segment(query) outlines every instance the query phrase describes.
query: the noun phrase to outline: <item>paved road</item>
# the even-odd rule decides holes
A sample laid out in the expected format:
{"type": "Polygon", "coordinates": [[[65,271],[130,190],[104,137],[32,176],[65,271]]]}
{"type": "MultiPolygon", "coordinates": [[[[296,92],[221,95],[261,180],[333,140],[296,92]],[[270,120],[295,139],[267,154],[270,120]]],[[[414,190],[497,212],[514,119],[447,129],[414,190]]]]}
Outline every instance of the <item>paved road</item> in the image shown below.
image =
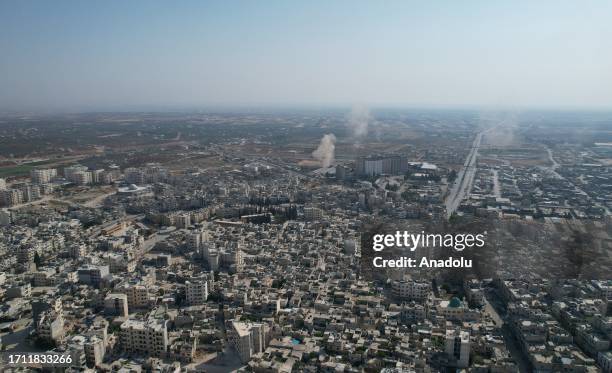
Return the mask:
{"type": "Polygon", "coordinates": [[[530,372],[530,366],[528,361],[521,349],[518,342],[513,335],[509,325],[505,322],[503,317],[497,311],[496,306],[501,307],[501,303],[497,294],[495,291],[485,291],[485,305],[484,310],[494,321],[497,327],[500,328],[506,346],[510,354],[514,359],[518,366],[520,373],[526,373],[530,372]]]}
{"type": "Polygon", "coordinates": [[[493,189],[493,193],[497,199],[501,197],[501,189],[499,181],[499,177],[498,170],[494,169],[492,170],[493,174],[493,184],[494,182],[493,189]]]}
{"type": "Polygon", "coordinates": [[[447,214],[447,218],[450,218],[457,209],[462,201],[467,195],[471,189],[476,169],[476,161],[478,153],[478,149],[481,145],[482,137],[485,131],[482,131],[477,134],[472,144],[471,149],[462,168],[459,172],[455,181],[445,202],[447,214]]]}
{"type": "Polygon", "coordinates": [[[502,318],[488,300],[485,297],[485,305],[484,309],[487,314],[492,318],[496,325],[496,326],[500,327],[503,326],[504,322],[502,318]]]}
{"type": "Polygon", "coordinates": [[[481,145],[483,135],[505,124],[507,120],[505,120],[500,122],[496,125],[477,133],[465,162],[457,177],[445,202],[447,213],[447,218],[450,218],[457,209],[462,201],[470,192],[476,171],[476,162],[478,155],[478,151],[481,145]]]}

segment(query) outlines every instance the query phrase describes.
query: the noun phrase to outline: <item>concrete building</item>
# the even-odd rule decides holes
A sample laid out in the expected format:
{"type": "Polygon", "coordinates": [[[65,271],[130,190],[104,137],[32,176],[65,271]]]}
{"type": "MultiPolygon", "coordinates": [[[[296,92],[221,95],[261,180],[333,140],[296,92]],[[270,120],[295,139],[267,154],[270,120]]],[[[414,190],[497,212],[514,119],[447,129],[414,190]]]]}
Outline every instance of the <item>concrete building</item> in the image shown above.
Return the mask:
{"type": "Polygon", "coordinates": [[[346,181],[354,180],[354,174],[353,170],[346,166],[342,165],[337,165],[336,168],[336,178],[337,180],[346,181]]]}
{"type": "Polygon", "coordinates": [[[74,166],[65,167],[63,170],[64,176],[68,181],[72,182],[77,183],[77,176],[74,175],[78,173],[83,173],[87,172],[88,168],[86,166],[78,165],[72,165],[74,166]]]}
{"type": "Polygon", "coordinates": [[[359,176],[372,176],[379,175],[383,173],[383,160],[379,158],[374,158],[370,159],[364,158],[358,160],[356,166],[357,171],[359,176]]]}
{"type": "Polygon", "coordinates": [[[449,361],[450,365],[459,368],[465,368],[469,365],[470,345],[469,333],[466,331],[462,331],[458,329],[451,329],[446,331],[445,346],[445,352],[449,357],[449,361]]]}
{"type": "Polygon", "coordinates": [[[98,170],[94,170],[90,171],[91,177],[91,182],[94,184],[99,184],[103,182],[103,178],[102,175],[104,174],[104,170],[102,169],[96,169],[98,170]]]}
{"type": "Polygon", "coordinates": [[[33,274],[32,282],[35,287],[48,286],[56,286],[56,274],[55,269],[51,268],[41,268],[33,274]]]}
{"type": "Polygon", "coordinates": [[[38,337],[44,340],[48,341],[52,341],[56,343],[60,342],[64,337],[64,322],[63,317],[59,314],[52,310],[48,310],[43,312],[40,316],[36,326],[38,337]]]}
{"type": "Polygon", "coordinates": [[[60,298],[48,299],[50,298],[36,298],[31,301],[32,315],[33,320],[35,325],[39,322],[41,317],[45,312],[49,310],[53,311],[57,315],[63,317],[63,308],[62,303],[60,298]]]}
{"type": "Polygon", "coordinates": [[[7,189],[3,190],[0,190],[0,203],[4,206],[9,206],[7,207],[13,206],[19,204],[23,202],[23,196],[21,191],[17,189],[7,189]]]}
{"type": "Polygon", "coordinates": [[[11,224],[12,222],[12,216],[11,212],[7,209],[0,209],[0,226],[6,226],[11,224]]]}
{"type": "Polygon", "coordinates": [[[128,319],[120,326],[120,344],[125,351],[149,356],[162,357],[166,356],[168,345],[168,341],[167,324],[165,320],[151,319],[144,321],[140,320],[128,319]]]}
{"type": "Polygon", "coordinates": [[[27,298],[31,296],[31,283],[18,283],[20,284],[15,284],[6,289],[5,295],[5,299],[23,298],[27,298]]]}
{"type": "Polygon", "coordinates": [[[149,292],[147,286],[143,284],[133,284],[127,283],[119,287],[119,291],[127,295],[128,307],[131,310],[149,308],[149,292]]]}
{"type": "Polygon", "coordinates": [[[612,351],[608,351],[604,352],[599,352],[597,356],[597,363],[601,369],[603,373],[612,373],[612,351]]]}
{"type": "Polygon", "coordinates": [[[314,207],[308,207],[304,208],[304,218],[309,221],[316,220],[320,220],[322,217],[322,210],[318,208],[314,207]]]}
{"type": "Polygon", "coordinates": [[[186,244],[188,248],[194,251],[196,251],[200,249],[202,241],[201,238],[201,232],[194,232],[186,236],[186,244]]]}
{"type": "Polygon", "coordinates": [[[71,178],[73,182],[79,185],[87,185],[92,183],[92,176],[91,172],[85,171],[79,171],[72,173],[72,174],[71,178]]]}
{"type": "Polygon", "coordinates": [[[111,293],[105,298],[104,305],[105,314],[111,316],[128,317],[128,298],[126,294],[116,293],[111,293]]]}
{"type": "Polygon", "coordinates": [[[186,228],[190,226],[191,224],[190,215],[188,214],[178,214],[175,218],[175,226],[179,228],[186,228]]]}
{"type": "Polygon", "coordinates": [[[74,243],[69,246],[67,250],[70,257],[73,258],[78,259],[84,257],[86,252],[86,246],[83,244],[78,243],[74,243]]]}
{"type": "Polygon", "coordinates": [[[91,336],[83,345],[84,350],[86,359],[86,364],[90,367],[95,367],[102,363],[106,352],[106,348],[104,340],[96,336],[91,336]]]}
{"type": "Polygon", "coordinates": [[[109,266],[105,265],[96,266],[94,265],[89,265],[79,268],[77,271],[78,281],[81,283],[87,284],[95,287],[99,287],[103,279],[109,275],[109,266]]]}
{"type": "Polygon", "coordinates": [[[208,293],[207,278],[203,276],[195,277],[185,282],[186,298],[187,304],[192,305],[200,305],[205,303],[208,297],[208,293]]]}
{"type": "Polygon", "coordinates": [[[30,171],[30,175],[32,183],[37,184],[45,184],[51,182],[52,179],[57,176],[57,170],[55,169],[35,169],[30,171]]]}
{"type": "Polygon", "coordinates": [[[379,156],[359,157],[356,161],[356,174],[359,176],[374,176],[383,174],[392,175],[397,175],[406,172],[408,165],[407,159],[405,156],[395,155],[383,155],[379,156]]]}
{"type": "Polygon", "coordinates": [[[126,182],[130,184],[144,184],[146,179],[144,171],[140,169],[136,168],[127,168],[124,170],[125,180],[126,182]]]}
{"type": "Polygon", "coordinates": [[[268,343],[268,325],[261,323],[248,323],[232,321],[228,330],[228,339],[231,345],[235,348],[239,355],[242,362],[245,363],[249,361],[253,355],[264,351],[268,343]]]}
{"type": "Polygon", "coordinates": [[[393,281],[391,285],[392,295],[397,298],[403,300],[422,300],[426,299],[429,295],[431,291],[431,284],[427,282],[423,281],[403,280],[396,280],[398,281],[393,281]]]}

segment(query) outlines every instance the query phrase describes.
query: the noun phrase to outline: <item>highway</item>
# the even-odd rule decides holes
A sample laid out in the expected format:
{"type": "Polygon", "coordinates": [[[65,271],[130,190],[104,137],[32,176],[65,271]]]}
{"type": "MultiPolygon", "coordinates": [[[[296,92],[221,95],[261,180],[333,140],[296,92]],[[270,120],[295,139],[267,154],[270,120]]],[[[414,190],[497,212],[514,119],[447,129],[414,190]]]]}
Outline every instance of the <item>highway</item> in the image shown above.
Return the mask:
{"type": "Polygon", "coordinates": [[[483,135],[485,131],[482,131],[477,134],[472,144],[471,149],[462,168],[459,172],[455,181],[446,199],[445,203],[447,214],[447,218],[450,218],[457,209],[462,201],[467,195],[471,189],[472,183],[473,182],[476,170],[476,161],[479,147],[480,147],[483,135]]]}
{"type": "Polygon", "coordinates": [[[445,203],[447,214],[447,218],[451,217],[453,213],[457,210],[461,202],[470,192],[476,171],[476,162],[478,155],[478,151],[481,145],[483,135],[488,132],[495,130],[496,128],[504,125],[509,119],[506,119],[493,126],[481,131],[477,133],[465,162],[456,179],[445,201],[445,203]]]}

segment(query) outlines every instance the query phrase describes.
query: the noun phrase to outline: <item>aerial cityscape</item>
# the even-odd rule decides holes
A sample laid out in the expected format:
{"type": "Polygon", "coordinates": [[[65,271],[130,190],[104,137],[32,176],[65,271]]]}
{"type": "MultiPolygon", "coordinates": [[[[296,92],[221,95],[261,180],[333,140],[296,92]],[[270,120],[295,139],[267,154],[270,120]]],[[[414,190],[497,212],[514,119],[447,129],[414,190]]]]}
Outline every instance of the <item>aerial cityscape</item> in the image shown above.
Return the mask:
{"type": "MultiPolygon", "coordinates": [[[[305,81],[283,88],[284,71],[264,68],[269,53],[281,59],[290,48],[261,20],[281,12],[296,24],[288,33],[311,51],[325,42],[302,17],[326,5],[235,5],[238,19],[261,29],[245,42],[220,24],[199,26],[190,10],[213,23],[231,10],[216,2],[162,10],[140,2],[129,5],[59,2],[58,8],[36,3],[6,2],[0,8],[23,22],[6,19],[9,37],[0,42],[8,57],[0,66],[8,74],[0,83],[0,372],[419,372],[511,373],[516,372],[612,372],[612,106],[610,70],[590,80],[588,103],[570,68],[585,74],[572,55],[558,64],[568,67],[564,76],[540,74],[551,78],[549,98],[527,105],[521,99],[536,100],[542,81],[524,80],[524,91],[507,85],[508,94],[475,91],[486,79],[473,72],[474,88],[457,78],[446,93],[423,87],[422,101],[364,84],[365,91],[348,84],[342,91],[326,88],[314,60],[286,62],[305,81]],[[141,27],[164,43],[172,39],[178,56],[202,58],[203,72],[187,80],[166,70],[181,64],[141,39],[141,27]],[[159,74],[130,60],[140,52],[159,63],[159,74]],[[145,8],[151,16],[131,34],[119,35],[145,8]],[[202,56],[188,54],[198,37],[212,49],[202,56]],[[221,65],[241,66],[243,56],[253,63],[231,75],[221,65]],[[113,56],[101,62],[89,47],[94,44],[113,56]],[[248,44],[251,49],[224,49],[222,42],[248,44]],[[144,76],[159,85],[159,93],[153,93],[144,76]],[[181,30],[162,31],[164,22],[181,30]],[[31,45],[33,55],[15,45],[31,45]],[[455,96],[455,84],[467,93],[455,96]]],[[[609,43],[611,8],[564,4],[541,22],[561,33],[577,19],[592,33],[609,43]],[[588,21],[574,7],[594,15],[588,21]]],[[[390,31],[372,21],[378,5],[360,1],[351,16],[373,33],[390,31]]],[[[372,73],[353,69],[380,66],[365,56],[337,73],[361,77],[372,73]]],[[[424,6],[419,17],[442,22],[455,16],[424,6]]],[[[508,19],[523,19],[524,12],[473,5],[475,13],[506,11],[508,19]]],[[[329,32],[329,18],[343,14],[336,3],[316,22],[329,32]]],[[[404,18],[385,8],[388,23],[402,28],[404,18]]],[[[382,42],[380,65],[392,66],[386,59],[392,48],[382,42]]],[[[549,7],[522,4],[542,18],[549,7]]],[[[593,46],[602,63],[612,62],[612,55],[593,46]]],[[[365,31],[349,20],[344,26],[360,35],[365,31]]],[[[404,85],[401,73],[387,86],[404,85]]],[[[328,40],[352,39],[340,31],[328,40]]],[[[422,59],[439,57],[424,48],[422,59]]],[[[503,26],[492,28],[503,39],[503,26]]],[[[442,82],[432,75],[431,88],[442,82]]],[[[566,48],[547,39],[543,44],[566,48]]]]}

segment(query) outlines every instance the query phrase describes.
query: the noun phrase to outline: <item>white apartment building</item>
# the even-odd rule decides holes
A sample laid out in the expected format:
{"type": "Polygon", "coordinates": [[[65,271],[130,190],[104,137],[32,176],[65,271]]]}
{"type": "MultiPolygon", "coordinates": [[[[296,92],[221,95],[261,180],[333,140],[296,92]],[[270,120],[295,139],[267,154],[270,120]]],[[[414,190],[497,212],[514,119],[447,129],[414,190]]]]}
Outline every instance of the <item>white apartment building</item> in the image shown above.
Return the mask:
{"type": "Polygon", "coordinates": [[[175,226],[179,228],[186,228],[190,226],[191,224],[190,214],[178,214],[175,218],[175,226]]]}
{"type": "Polygon", "coordinates": [[[129,309],[141,309],[149,307],[149,292],[147,286],[140,284],[125,284],[119,288],[121,292],[127,295],[128,305],[129,309]]]}
{"type": "Polygon", "coordinates": [[[98,170],[93,170],[90,172],[91,176],[91,182],[95,184],[98,184],[102,182],[102,175],[103,175],[105,171],[102,169],[96,169],[98,170]]]}
{"type": "Polygon", "coordinates": [[[365,160],[364,161],[364,174],[367,175],[371,176],[375,175],[379,175],[383,173],[383,159],[367,159],[365,160]]]}
{"type": "Polygon", "coordinates": [[[87,185],[92,183],[92,176],[91,172],[87,171],[77,171],[72,174],[71,182],[72,181],[79,185],[87,185]]]}
{"type": "Polygon", "coordinates": [[[32,183],[37,184],[45,184],[50,182],[53,178],[57,176],[57,170],[55,169],[35,169],[30,171],[30,175],[32,183]]]}
{"type": "Polygon", "coordinates": [[[230,343],[236,350],[240,356],[241,362],[245,363],[249,361],[253,355],[264,351],[268,343],[268,325],[261,323],[248,323],[232,321],[229,329],[228,327],[228,339],[230,343]]]}
{"type": "Polygon", "coordinates": [[[127,183],[134,184],[141,184],[141,185],[145,183],[145,174],[143,170],[136,168],[129,167],[131,168],[125,168],[124,173],[125,180],[127,183]]]}
{"type": "Polygon", "coordinates": [[[208,297],[208,293],[207,278],[203,276],[195,277],[185,282],[186,292],[186,296],[187,304],[192,305],[201,305],[205,303],[208,297]]]}
{"type": "Polygon", "coordinates": [[[64,176],[68,181],[75,182],[76,184],[77,180],[75,174],[78,173],[86,173],[88,169],[86,166],[78,165],[72,165],[74,166],[65,167],[63,171],[64,172],[64,176]]]}
{"type": "Polygon", "coordinates": [[[142,355],[160,357],[162,358],[166,356],[168,344],[167,321],[158,319],[140,320],[129,319],[121,324],[120,339],[121,346],[125,351],[142,355]]]}
{"type": "Polygon", "coordinates": [[[192,250],[197,251],[201,246],[201,233],[196,231],[188,235],[187,234],[186,241],[187,247],[192,250]]]}
{"type": "Polygon", "coordinates": [[[426,299],[429,295],[431,290],[431,284],[423,281],[403,280],[393,281],[391,286],[392,294],[395,297],[404,300],[422,300],[426,299]]]}

